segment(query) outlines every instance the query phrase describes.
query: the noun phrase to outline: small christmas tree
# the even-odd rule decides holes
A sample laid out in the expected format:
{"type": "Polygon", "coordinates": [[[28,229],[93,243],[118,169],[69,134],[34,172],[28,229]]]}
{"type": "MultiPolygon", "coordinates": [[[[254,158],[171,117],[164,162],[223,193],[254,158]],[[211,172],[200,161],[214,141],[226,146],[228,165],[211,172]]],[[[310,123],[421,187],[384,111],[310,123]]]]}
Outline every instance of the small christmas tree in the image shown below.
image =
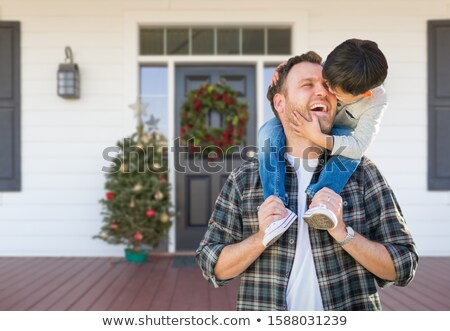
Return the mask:
{"type": "Polygon", "coordinates": [[[119,151],[113,162],[113,170],[106,174],[106,197],[100,201],[103,206],[104,223],[99,234],[95,237],[103,240],[111,244],[123,244],[134,252],[140,251],[143,245],[149,245],[157,247],[161,238],[166,235],[171,225],[172,207],[169,197],[170,187],[167,178],[168,171],[167,162],[167,139],[156,130],[158,121],[152,115],[150,121],[147,122],[149,131],[145,132],[141,114],[147,105],[138,102],[131,107],[136,110],[138,120],[137,131],[130,136],[116,143],[119,151]]]}

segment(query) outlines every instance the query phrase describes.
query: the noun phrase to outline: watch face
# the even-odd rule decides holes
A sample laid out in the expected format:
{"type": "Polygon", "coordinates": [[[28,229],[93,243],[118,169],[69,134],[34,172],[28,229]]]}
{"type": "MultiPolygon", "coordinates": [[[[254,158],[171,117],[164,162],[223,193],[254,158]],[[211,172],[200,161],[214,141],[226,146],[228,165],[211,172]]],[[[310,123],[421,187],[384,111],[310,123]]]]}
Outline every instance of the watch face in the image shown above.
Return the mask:
{"type": "Polygon", "coordinates": [[[352,227],[348,226],[347,228],[348,234],[349,237],[353,238],[354,236],[354,231],[352,227]]]}
{"type": "Polygon", "coordinates": [[[342,246],[349,242],[350,240],[354,238],[354,230],[349,226],[346,227],[347,231],[347,235],[345,239],[343,241],[339,242],[337,243],[342,246]]]}

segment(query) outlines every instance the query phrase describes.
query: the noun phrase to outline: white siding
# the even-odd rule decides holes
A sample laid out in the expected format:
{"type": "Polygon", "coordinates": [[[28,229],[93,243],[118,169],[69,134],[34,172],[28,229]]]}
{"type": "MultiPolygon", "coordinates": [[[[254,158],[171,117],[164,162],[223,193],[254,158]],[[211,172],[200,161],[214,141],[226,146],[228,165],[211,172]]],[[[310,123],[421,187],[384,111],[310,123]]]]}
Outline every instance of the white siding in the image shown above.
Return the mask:
{"type": "Polygon", "coordinates": [[[368,154],[378,165],[394,189],[418,245],[420,253],[424,255],[450,255],[450,192],[429,192],[426,187],[427,165],[427,117],[426,20],[450,18],[450,0],[313,1],[282,0],[275,2],[266,0],[252,1],[231,0],[227,1],[143,0],[44,0],[0,0],[0,18],[4,20],[19,20],[22,25],[22,193],[0,193],[0,255],[122,255],[122,249],[91,239],[101,226],[100,206],[97,201],[104,196],[104,178],[100,170],[105,164],[101,157],[103,149],[115,143],[117,139],[124,135],[134,120],[130,110],[123,106],[135,100],[125,100],[125,96],[136,94],[125,85],[124,66],[136,67],[137,63],[125,63],[124,40],[137,35],[125,35],[124,18],[128,12],[150,12],[154,10],[197,12],[201,10],[223,9],[223,15],[232,15],[237,10],[250,13],[254,9],[292,12],[296,10],[308,13],[308,39],[305,43],[325,57],[339,42],[352,37],[374,39],[387,56],[390,68],[386,85],[390,98],[390,105],[381,126],[381,131],[368,154]],[[76,63],[80,64],[82,79],[82,98],[77,101],[67,101],[56,96],[56,72],[58,64],[64,61],[64,46],[72,46],[76,63]]]}
{"type": "Polygon", "coordinates": [[[124,1],[3,1],[2,19],[21,21],[22,35],[22,175],[22,193],[4,193],[0,210],[0,255],[122,255],[122,248],[107,245],[99,240],[93,240],[92,236],[97,234],[101,225],[101,208],[98,202],[104,195],[104,177],[100,171],[101,167],[108,164],[101,159],[103,149],[114,144],[123,134],[123,23],[124,1]],[[56,72],[59,63],[64,62],[64,46],[71,46],[75,60],[80,66],[82,82],[82,99],[75,101],[67,101],[56,96],[56,72]]]}

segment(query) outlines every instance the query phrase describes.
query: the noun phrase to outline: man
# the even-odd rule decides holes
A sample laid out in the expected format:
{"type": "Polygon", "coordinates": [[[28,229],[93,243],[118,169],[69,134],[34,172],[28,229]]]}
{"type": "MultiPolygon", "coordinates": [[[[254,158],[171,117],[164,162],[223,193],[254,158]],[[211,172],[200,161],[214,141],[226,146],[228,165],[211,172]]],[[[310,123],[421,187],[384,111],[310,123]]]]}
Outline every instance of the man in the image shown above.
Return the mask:
{"type": "Polygon", "coordinates": [[[286,209],[281,199],[271,196],[264,201],[256,158],[242,165],[231,173],[218,198],[205,235],[195,255],[205,278],[216,286],[225,285],[240,274],[241,282],[237,304],[237,310],[380,310],[381,306],[374,280],[382,287],[393,284],[404,287],[413,279],[418,260],[415,245],[405,223],[394,194],[374,164],[365,157],[339,196],[327,188],[320,190],[311,201],[304,192],[309,183],[317,181],[319,174],[327,155],[323,150],[309,140],[294,134],[289,122],[292,112],[297,111],[308,120],[317,115],[323,133],[330,132],[336,113],[336,99],[327,89],[322,77],[321,58],[313,51],[290,59],[280,71],[278,84],[270,89],[268,95],[283,126],[286,136],[286,146],[290,147],[286,171],[286,191],[289,197],[289,208],[297,215],[308,208],[323,205],[338,216],[338,227],[326,231],[310,228],[301,220],[293,223],[290,227],[277,241],[267,248],[262,243],[266,228],[273,222],[286,215],[286,209]]]}

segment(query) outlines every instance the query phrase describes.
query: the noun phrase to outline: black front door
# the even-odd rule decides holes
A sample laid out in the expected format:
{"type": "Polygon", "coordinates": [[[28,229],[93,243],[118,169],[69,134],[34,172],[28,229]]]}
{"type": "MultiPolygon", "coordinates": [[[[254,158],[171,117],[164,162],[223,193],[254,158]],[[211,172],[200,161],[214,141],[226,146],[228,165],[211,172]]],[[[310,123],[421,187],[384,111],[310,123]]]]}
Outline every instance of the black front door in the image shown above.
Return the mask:
{"type": "MultiPolygon", "coordinates": [[[[175,160],[180,163],[185,171],[176,171],[176,207],[177,211],[176,234],[176,251],[196,250],[204,234],[217,197],[225,181],[232,169],[242,162],[240,157],[227,158],[221,163],[220,172],[215,168],[214,172],[207,171],[207,166],[196,166],[201,163],[205,164],[207,160],[187,158],[185,154],[176,153],[175,160]]],[[[221,80],[226,80],[227,85],[231,86],[238,94],[239,99],[247,103],[250,117],[247,125],[246,146],[255,146],[256,138],[256,115],[255,70],[254,66],[198,66],[194,67],[178,66],[176,70],[176,104],[175,128],[177,135],[180,130],[180,118],[181,108],[188,91],[199,88],[204,83],[214,84],[221,80]]]]}

